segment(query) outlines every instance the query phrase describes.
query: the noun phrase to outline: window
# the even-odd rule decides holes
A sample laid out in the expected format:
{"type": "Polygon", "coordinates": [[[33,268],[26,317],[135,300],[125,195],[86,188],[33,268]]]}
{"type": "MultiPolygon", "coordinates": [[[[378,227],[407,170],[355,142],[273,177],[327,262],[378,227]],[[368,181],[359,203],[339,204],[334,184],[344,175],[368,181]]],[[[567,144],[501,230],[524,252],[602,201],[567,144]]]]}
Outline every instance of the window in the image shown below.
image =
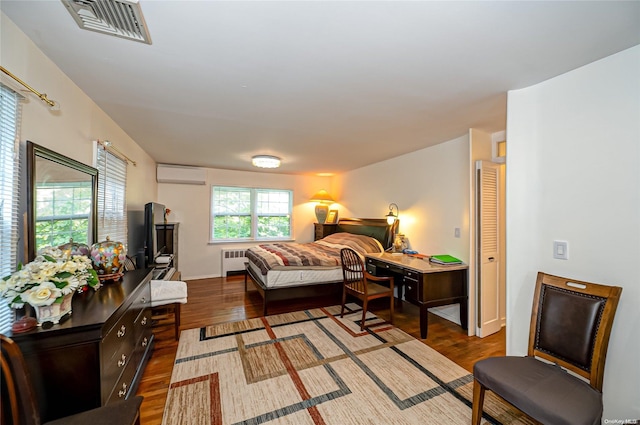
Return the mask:
{"type": "Polygon", "coordinates": [[[292,190],[283,190],[214,186],[212,190],[212,232],[211,241],[245,240],[288,239],[292,238],[291,223],[292,199],[292,190]]]}
{"type": "Polygon", "coordinates": [[[110,152],[100,145],[98,145],[97,153],[98,185],[98,240],[102,241],[106,240],[107,236],[113,241],[117,241],[122,243],[126,246],[128,240],[127,225],[126,190],[127,164],[126,160],[122,159],[110,152]]]}
{"type": "MultiPolygon", "coordinates": [[[[0,253],[0,279],[14,272],[17,266],[18,234],[19,213],[18,209],[19,171],[18,150],[19,130],[21,107],[20,102],[21,96],[4,86],[0,84],[0,253]]],[[[10,330],[13,318],[13,314],[3,297],[0,301],[0,333],[6,333],[10,330]]]]}
{"type": "Polygon", "coordinates": [[[36,252],[47,246],[58,246],[69,242],[70,238],[77,242],[82,242],[86,243],[89,239],[88,230],[91,211],[92,189],[91,181],[83,182],[68,182],[46,183],[39,184],[36,193],[36,242],[36,252]]]}

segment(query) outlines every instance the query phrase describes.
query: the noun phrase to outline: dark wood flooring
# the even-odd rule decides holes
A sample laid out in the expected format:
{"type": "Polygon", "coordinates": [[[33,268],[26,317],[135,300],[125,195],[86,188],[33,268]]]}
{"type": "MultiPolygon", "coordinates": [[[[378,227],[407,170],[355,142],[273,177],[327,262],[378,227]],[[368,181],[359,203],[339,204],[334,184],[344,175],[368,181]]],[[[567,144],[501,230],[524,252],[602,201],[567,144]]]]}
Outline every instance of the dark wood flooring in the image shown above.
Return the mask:
{"type": "MultiPolygon", "coordinates": [[[[182,306],[181,329],[191,329],[213,324],[260,317],[262,312],[262,299],[250,284],[249,291],[245,293],[243,277],[237,277],[205,279],[188,281],[188,303],[182,306]]],[[[487,357],[505,354],[505,332],[504,328],[498,333],[485,338],[470,337],[456,324],[429,313],[428,339],[421,340],[470,372],[476,361],[487,357]]],[[[141,425],[157,425],[161,423],[163,411],[178,343],[174,338],[173,325],[155,328],[155,349],[143,375],[138,391],[145,398],[141,410],[141,425]]],[[[420,340],[418,317],[418,307],[399,300],[395,308],[394,325],[420,340]]],[[[269,314],[276,314],[310,308],[339,304],[339,299],[308,299],[291,302],[279,302],[270,307],[269,314]]],[[[379,316],[388,318],[388,301],[379,299],[380,303],[371,302],[370,309],[379,316]]]]}

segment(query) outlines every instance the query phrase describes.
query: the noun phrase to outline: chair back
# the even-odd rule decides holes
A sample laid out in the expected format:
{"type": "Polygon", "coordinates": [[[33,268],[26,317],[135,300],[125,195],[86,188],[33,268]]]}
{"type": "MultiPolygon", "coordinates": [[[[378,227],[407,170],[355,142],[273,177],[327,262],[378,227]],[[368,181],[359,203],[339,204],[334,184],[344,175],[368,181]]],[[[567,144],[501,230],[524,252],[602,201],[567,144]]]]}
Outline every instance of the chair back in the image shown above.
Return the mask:
{"type": "Polygon", "coordinates": [[[340,252],[342,267],[344,284],[347,289],[360,294],[367,295],[367,286],[364,277],[364,265],[358,253],[349,248],[343,248],[340,252]]]}
{"type": "Polygon", "coordinates": [[[23,425],[40,425],[41,422],[34,392],[28,371],[22,354],[17,344],[11,339],[4,335],[0,335],[0,342],[1,386],[0,391],[1,395],[0,418],[0,423],[4,424],[23,425]]]}
{"type": "Polygon", "coordinates": [[[124,262],[124,270],[127,271],[131,271],[136,270],[136,263],[133,258],[127,255],[124,262]]]}
{"type": "Polygon", "coordinates": [[[568,279],[539,272],[537,277],[532,312],[529,340],[528,355],[542,358],[555,363],[589,380],[591,386],[601,392],[602,388],[606,356],[610,333],[622,288],[568,279]]]}

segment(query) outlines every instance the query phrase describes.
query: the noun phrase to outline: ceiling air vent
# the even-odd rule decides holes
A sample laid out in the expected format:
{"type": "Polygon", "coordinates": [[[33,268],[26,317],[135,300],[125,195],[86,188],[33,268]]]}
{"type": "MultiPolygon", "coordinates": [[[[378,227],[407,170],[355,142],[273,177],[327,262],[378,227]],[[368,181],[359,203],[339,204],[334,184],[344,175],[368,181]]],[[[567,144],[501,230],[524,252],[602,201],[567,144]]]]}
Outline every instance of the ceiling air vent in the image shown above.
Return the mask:
{"type": "Polygon", "coordinates": [[[151,44],[151,40],[142,14],[138,0],[61,0],[74,19],[81,28],[141,42],[151,44]]]}

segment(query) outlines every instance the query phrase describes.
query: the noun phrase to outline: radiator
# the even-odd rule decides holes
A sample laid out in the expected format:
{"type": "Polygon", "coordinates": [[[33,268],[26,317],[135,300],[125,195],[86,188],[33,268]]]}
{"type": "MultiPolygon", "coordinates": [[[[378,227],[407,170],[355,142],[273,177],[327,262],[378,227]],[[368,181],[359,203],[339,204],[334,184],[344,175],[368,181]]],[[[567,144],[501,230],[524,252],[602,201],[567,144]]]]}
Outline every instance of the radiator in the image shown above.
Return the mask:
{"type": "Polygon", "coordinates": [[[222,261],[221,274],[224,277],[230,274],[234,274],[238,272],[244,272],[245,268],[246,256],[246,249],[222,249],[221,252],[222,261]]]}

